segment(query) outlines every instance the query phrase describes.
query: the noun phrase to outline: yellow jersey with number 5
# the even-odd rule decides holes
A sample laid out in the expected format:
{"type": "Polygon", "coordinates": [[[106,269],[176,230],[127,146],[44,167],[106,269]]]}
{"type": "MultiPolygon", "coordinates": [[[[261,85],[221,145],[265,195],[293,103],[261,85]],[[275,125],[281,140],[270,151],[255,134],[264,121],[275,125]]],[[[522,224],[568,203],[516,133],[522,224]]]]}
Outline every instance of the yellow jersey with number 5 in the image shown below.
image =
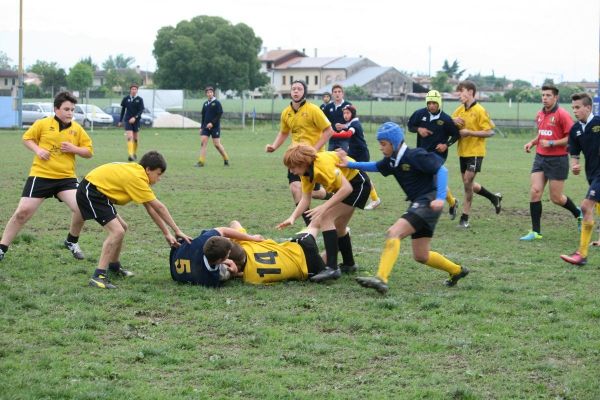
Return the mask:
{"type": "Polygon", "coordinates": [[[307,265],[303,249],[298,243],[292,242],[288,242],[278,243],[272,240],[265,240],[260,242],[250,241],[237,241],[246,253],[247,259],[243,274],[243,278],[244,282],[254,284],[265,284],[289,280],[306,280],[308,276],[307,265]]]}

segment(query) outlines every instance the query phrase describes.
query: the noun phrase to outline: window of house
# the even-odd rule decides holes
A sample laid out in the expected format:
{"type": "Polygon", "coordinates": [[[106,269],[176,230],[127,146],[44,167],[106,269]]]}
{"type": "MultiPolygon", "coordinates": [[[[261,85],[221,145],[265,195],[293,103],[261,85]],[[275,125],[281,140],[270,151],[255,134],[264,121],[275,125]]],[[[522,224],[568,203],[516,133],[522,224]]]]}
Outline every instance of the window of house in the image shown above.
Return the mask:
{"type": "Polygon", "coordinates": [[[286,76],[284,75],[282,75],[282,85],[286,85],[286,76]]]}
{"type": "Polygon", "coordinates": [[[14,77],[12,80],[12,84],[15,85],[16,83],[16,81],[14,77]]]}
{"type": "Polygon", "coordinates": [[[317,85],[318,85],[318,77],[316,74],[314,77],[314,84],[317,85]]]}
{"type": "Polygon", "coordinates": [[[293,75],[290,75],[290,82],[291,84],[294,80],[294,79],[293,75]]]}
{"type": "Polygon", "coordinates": [[[4,83],[5,86],[8,86],[8,78],[5,78],[4,83]]]}
{"type": "Polygon", "coordinates": [[[308,86],[310,83],[309,76],[305,76],[305,81],[308,86]]]}

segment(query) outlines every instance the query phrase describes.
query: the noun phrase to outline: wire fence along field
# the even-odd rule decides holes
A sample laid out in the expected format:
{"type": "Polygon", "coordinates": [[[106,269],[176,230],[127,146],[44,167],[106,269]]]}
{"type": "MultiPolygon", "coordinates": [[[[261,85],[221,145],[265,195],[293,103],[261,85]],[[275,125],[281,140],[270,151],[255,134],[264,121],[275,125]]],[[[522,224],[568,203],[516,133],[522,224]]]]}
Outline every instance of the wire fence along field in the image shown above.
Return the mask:
{"type": "MultiPolygon", "coordinates": [[[[241,125],[255,117],[256,120],[270,122],[274,125],[279,123],[280,112],[289,104],[289,99],[232,99],[222,98],[220,100],[224,109],[224,119],[237,126],[241,125]]],[[[413,112],[425,106],[424,101],[352,101],[357,108],[359,117],[363,123],[371,122],[376,124],[389,120],[404,124],[413,112]]],[[[534,129],[534,119],[542,104],[535,103],[502,103],[484,102],[484,106],[497,126],[501,128],[522,129],[534,129]]],[[[183,109],[169,111],[178,113],[199,122],[201,109],[205,99],[189,99],[184,99],[183,109]]],[[[92,98],[88,102],[103,108],[111,104],[120,102],[121,98],[92,98]]],[[[448,101],[443,103],[444,111],[450,114],[460,104],[455,101],[448,101]]],[[[30,101],[48,102],[52,99],[35,99],[30,101]]],[[[313,98],[312,103],[320,105],[320,100],[313,98]]],[[[367,124],[366,129],[370,131],[371,127],[367,124]]],[[[571,107],[565,107],[569,112],[571,107]]]]}

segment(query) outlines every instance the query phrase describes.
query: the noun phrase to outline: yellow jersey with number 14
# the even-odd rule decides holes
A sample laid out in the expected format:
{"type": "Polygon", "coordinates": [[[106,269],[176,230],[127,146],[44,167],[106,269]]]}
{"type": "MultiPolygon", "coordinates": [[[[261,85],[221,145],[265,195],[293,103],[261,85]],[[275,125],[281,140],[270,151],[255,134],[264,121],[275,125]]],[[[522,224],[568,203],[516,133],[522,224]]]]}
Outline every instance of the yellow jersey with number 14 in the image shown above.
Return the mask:
{"type": "Polygon", "coordinates": [[[247,259],[243,274],[243,278],[244,282],[252,284],[264,284],[289,280],[306,280],[308,276],[308,272],[304,252],[302,248],[298,243],[293,242],[289,242],[278,243],[272,240],[265,240],[260,242],[250,241],[237,241],[246,253],[247,259]]]}

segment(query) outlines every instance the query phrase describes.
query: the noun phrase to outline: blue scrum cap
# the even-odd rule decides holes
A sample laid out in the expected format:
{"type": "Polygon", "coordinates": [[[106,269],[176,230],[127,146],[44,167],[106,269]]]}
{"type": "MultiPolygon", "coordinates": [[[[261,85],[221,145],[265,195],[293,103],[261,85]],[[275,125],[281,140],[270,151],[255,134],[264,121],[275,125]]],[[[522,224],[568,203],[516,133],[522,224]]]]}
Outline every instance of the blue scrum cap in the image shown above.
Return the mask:
{"type": "Polygon", "coordinates": [[[385,140],[389,142],[393,145],[394,150],[397,150],[402,142],[404,141],[404,133],[402,128],[398,124],[391,122],[386,122],[379,127],[377,131],[377,140],[385,140]]]}

